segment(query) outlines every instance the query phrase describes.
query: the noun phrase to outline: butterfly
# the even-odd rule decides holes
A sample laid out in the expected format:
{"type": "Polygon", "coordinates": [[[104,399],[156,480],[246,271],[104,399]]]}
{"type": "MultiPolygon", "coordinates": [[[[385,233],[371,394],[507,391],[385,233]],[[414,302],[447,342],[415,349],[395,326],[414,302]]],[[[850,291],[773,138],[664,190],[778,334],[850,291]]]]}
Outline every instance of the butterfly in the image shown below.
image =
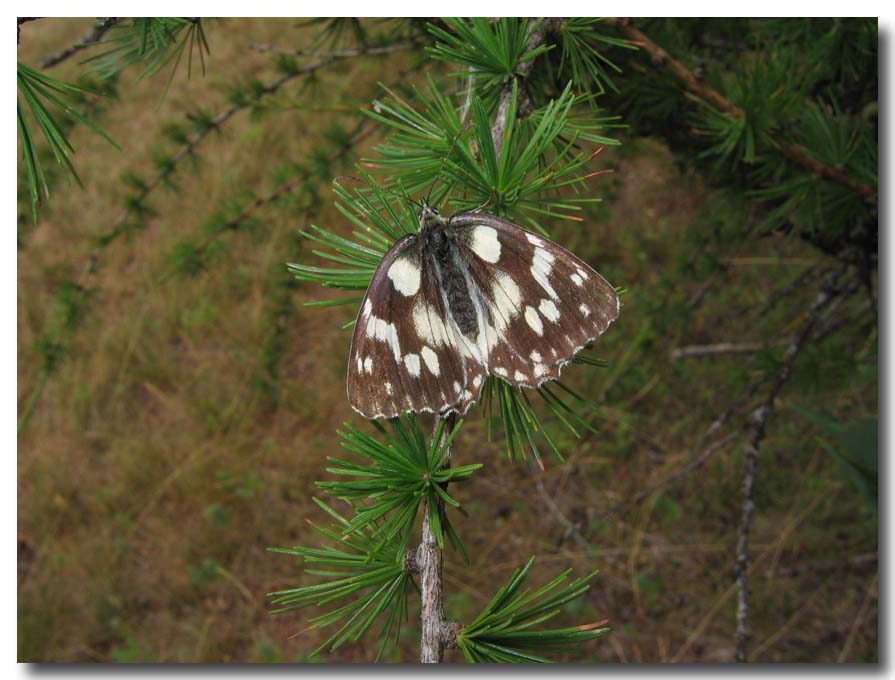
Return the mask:
{"type": "Polygon", "coordinates": [[[446,217],[424,202],[419,215],[419,232],[404,236],[393,245],[380,262],[370,282],[358,314],[349,354],[348,395],[352,408],[367,419],[392,418],[406,411],[463,414],[477,401],[487,376],[495,376],[513,386],[536,388],[546,381],[556,379],[575,354],[602,334],[617,317],[621,306],[615,289],[596,271],[560,245],[500,218],[477,210],[446,217]]]}

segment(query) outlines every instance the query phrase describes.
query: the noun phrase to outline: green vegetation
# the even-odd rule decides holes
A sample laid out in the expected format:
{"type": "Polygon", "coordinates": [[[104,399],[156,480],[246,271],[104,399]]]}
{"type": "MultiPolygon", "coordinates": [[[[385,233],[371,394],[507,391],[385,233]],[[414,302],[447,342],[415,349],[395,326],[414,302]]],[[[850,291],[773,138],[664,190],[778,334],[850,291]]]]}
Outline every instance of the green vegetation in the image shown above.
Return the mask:
{"type": "MultiPolygon", "coordinates": [[[[444,81],[461,104],[466,77],[448,79],[466,24],[438,21],[434,34],[418,21],[309,23],[243,19],[153,26],[125,20],[112,36],[132,63],[112,75],[106,97],[78,99],[76,111],[123,148],[121,152],[76,119],[64,124],[65,158],[59,161],[52,137],[20,138],[18,299],[19,481],[19,661],[308,661],[316,648],[335,661],[403,661],[418,658],[418,597],[398,559],[409,538],[399,522],[341,541],[354,519],[338,501],[313,501],[320,489],[348,497],[382,476],[422,497],[447,494],[446,536],[459,535],[467,552],[445,551],[446,616],[470,625],[447,661],[474,660],[526,645],[526,654],[570,661],[732,661],[737,647],[736,580],[744,469],[756,413],[788,365],[759,443],[749,546],[749,661],[877,661],[877,362],[875,23],[859,21],[634,21],[635,27],[692,71],[706,64],[702,82],[746,114],[713,109],[642,48],[631,50],[628,23],[570,20],[563,48],[540,52],[528,77],[539,83],[574,80],[578,87],[514,92],[513,105],[535,113],[505,131],[506,156],[479,165],[461,141],[458,113],[444,99],[444,81]],[[356,229],[363,188],[347,189],[360,159],[373,183],[414,168],[393,190],[419,193],[444,174],[432,197],[456,209],[485,202],[543,229],[627,290],[620,319],[597,345],[593,362],[564,372],[566,391],[516,404],[539,417],[543,472],[522,462],[531,439],[513,436],[495,393],[491,419],[474,409],[455,435],[453,469],[437,472],[438,447],[413,463],[392,460],[383,444],[423,436],[399,423],[378,433],[346,408],[345,366],[357,296],[389,239],[373,244],[357,274],[333,289],[293,278],[283,263],[296,262],[307,273],[356,229]],[[364,587],[385,588],[396,613],[371,618],[357,585],[302,571],[298,558],[365,566],[364,587]],[[314,627],[341,620],[301,590],[322,584],[354,617],[346,627],[314,627]],[[529,160],[548,152],[555,163],[548,188],[524,171],[529,160]],[[33,213],[35,158],[52,198],[33,213]],[[417,485],[421,470],[465,480],[448,487],[417,485]],[[582,646],[565,644],[576,630],[587,640],[606,625],[612,632],[582,646]],[[431,156],[411,153],[420,134],[434,135],[431,156]],[[176,66],[196,49],[205,71],[176,66]],[[530,637],[526,624],[543,618],[548,634],[530,637]],[[576,187],[567,178],[612,168],[576,187]],[[288,557],[264,551],[279,545],[319,546],[287,549],[288,557]],[[271,616],[270,590],[287,613],[271,616]],[[354,457],[341,458],[337,428],[354,457]],[[72,166],[84,187],[65,181],[72,166]],[[805,150],[824,168],[804,165],[805,150]],[[447,193],[458,181],[472,189],[447,193]]],[[[43,19],[22,25],[19,61],[34,71],[44,55],[80,41],[92,21],[43,19]]],[[[469,105],[470,136],[483,143],[511,56],[471,64],[480,89],[469,105]]],[[[362,214],[391,238],[414,225],[408,206],[389,194],[395,217],[362,214]]],[[[49,71],[61,83],[81,82],[83,59],[110,49],[92,47],[49,71]]],[[[412,514],[417,509],[398,493],[377,498],[368,511],[412,514]]],[[[504,39],[517,40],[518,28],[507,22],[504,39]]]]}

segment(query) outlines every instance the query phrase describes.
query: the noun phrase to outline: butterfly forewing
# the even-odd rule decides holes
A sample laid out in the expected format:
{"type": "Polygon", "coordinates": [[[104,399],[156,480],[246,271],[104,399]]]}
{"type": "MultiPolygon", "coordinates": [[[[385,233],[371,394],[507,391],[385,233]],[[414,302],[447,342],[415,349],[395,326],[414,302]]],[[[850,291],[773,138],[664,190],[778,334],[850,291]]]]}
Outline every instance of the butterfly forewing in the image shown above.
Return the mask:
{"type": "Polygon", "coordinates": [[[461,403],[466,381],[462,360],[454,347],[455,343],[451,329],[445,325],[444,303],[431,266],[426,266],[426,254],[421,251],[419,239],[415,236],[407,236],[395,244],[382,260],[369,285],[358,315],[349,356],[348,389],[349,402],[354,409],[367,418],[392,418],[405,411],[421,411],[442,412],[446,404],[461,403]]]}
{"type": "Polygon", "coordinates": [[[491,215],[467,213],[453,217],[451,228],[457,230],[459,243],[471,278],[484,300],[485,313],[493,335],[488,362],[488,372],[515,386],[536,387],[546,380],[557,379],[562,368],[580,350],[599,336],[619,314],[619,299],[613,287],[587,264],[554,242],[491,215]]]}

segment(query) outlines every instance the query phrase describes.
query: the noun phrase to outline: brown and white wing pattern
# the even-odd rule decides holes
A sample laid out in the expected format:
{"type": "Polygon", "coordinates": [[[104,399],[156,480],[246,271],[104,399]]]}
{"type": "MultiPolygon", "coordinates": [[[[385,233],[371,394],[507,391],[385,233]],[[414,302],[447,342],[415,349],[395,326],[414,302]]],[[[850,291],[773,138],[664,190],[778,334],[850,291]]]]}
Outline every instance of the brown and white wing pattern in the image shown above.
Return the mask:
{"type": "MultiPolygon", "coordinates": [[[[431,266],[427,266],[427,255],[421,250],[418,235],[409,235],[397,242],[382,259],[369,285],[358,315],[349,354],[348,393],[350,406],[367,419],[393,418],[405,411],[425,411],[440,413],[447,407],[464,402],[468,373],[462,357],[456,350],[453,330],[447,320],[443,296],[431,266]]],[[[467,394],[467,407],[474,395],[467,394]]]]}
{"type": "Polygon", "coordinates": [[[587,264],[558,244],[494,216],[477,213],[463,213],[453,217],[450,222],[451,233],[461,252],[473,285],[479,293],[483,318],[481,323],[487,342],[487,371],[514,386],[536,387],[545,381],[559,378],[562,367],[579,351],[599,337],[618,316],[620,305],[618,295],[610,284],[587,264]]]}
{"type": "Polygon", "coordinates": [[[393,418],[405,411],[464,414],[480,394],[486,378],[491,374],[511,385],[532,388],[559,377],[562,368],[582,349],[602,334],[619,314],[619,299],[613,287],[587,264],[557,244],[494,216],[473,212],[446,218],[424,205],[418,233],[401,238],[386,254],[375,271],[359,311],[349,356],[348,395],[351,406],[365,418],[393,418]]]}

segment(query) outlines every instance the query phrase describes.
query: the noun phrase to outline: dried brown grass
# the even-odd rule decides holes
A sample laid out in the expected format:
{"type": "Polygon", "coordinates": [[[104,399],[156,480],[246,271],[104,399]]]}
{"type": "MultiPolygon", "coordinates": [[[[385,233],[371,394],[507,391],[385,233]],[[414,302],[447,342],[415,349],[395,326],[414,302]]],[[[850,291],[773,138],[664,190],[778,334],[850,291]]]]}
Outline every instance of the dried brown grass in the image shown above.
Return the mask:
{"type": "MultiPolygon", "coordinates": [[[[51,377],[19,445],[19,661],[299,661],[326,637],[307,628],[308,613],[270,617],[263,593],[308,582],[293,559],[264,552],[266,547],[317,543],[304,518],[324,519],[311,501],[315,480],[325,478],[325,456],[337,452],[336,429],[343,420],[357,421],[344,398],[344,370],[349,338],[339,327],[352,312],[303,308],[301,303],[333,294],[306,285],[295,289],[273,410],[254,386],[273,285],[290,253],[292,233],[307,223],[344,224],[329,202],[311,216],[281,206],[263,208],[259,232],[224,235],[226,248],[206,271],[189,280],[170,275],[170,251],[185,235],[197,235],[218,203],[247,186],[260,193],[270,189],[269,167],[313,150],[331,113],[307,108],[294,89],[260,120],[242,114],[202,145],[198,168],[179,171],[180,192],[157,192],[150,224],[106,249],[91,285],[97,290],[69,357],[51,377]]],[[[540,584],[567,567],[601,572],[586,600],[563,617],[575,623],[609,617],[614,632],[573,660],[630,662],[729,661],[734,654],[733,570],[741,461],[733,444],[681,481],[638,505],[630,498],[685,466],[700,433],[736,395],[730,358],[674,364],[667,357],[674,345],[731,337],[755,338],[754,321],[730,311],[762,300],[793,271],[784,267],[732,267],[707,279],[694,274],[668,280],[688,242],[728,257],[740,251],[712,245],[708,230],[725,209],[697,177],[680,175],[662,146],[640,141],[624,154],[603,156],[618,172],[597,191],[613,190],[615,197],[587,229],[560,227],[556,235],[629,290],[620,320],[600,344],[608,369],[568,371],[570,385],[602,401],[596,435],[575,439],[554,428],[567,460],[548,460],[543,484],[581,536],[577,543],[548,509],[527,466],[503,458],[500,442],[488,444],[480,416],[471,416],[455,448],[458,462],[486,462],[486,468],[456,492],[470,513],[456,522],[473,562],[467,567],[449,552],[445,569],[448,615],[467,620],[530,554],[539,554],[531,582],[540,584]],[[658,314],[693,297],[704,284],[711,287],[686,324],[655,325],[658,314]]],[[[752,602],[756,661],[871,660],[876,656],[875,562],[854,559],[877,548],[861,523],[861,505],[804,426],[781,414],[762,449],[759,509],[753,531],[752,602]]],[[[72,133],[85,190],[57,186],[53,202],[19,254],[19,404],[27,399],[38,375],[33,344],[42,332],[56,282],[80,275],[93,238],[108,229],[121,211],[123,172],[149,172],[162,121],[176,120],[198,102],[214,111],[226,105],[221,89],[234,78],[270,77],[270,57],[247,49],[248,41],[302,46],[310,34],[287,20],[227,20],[209,30],[213,59],[207,78],[178,76],[157,113],[158,80],[121,84],[121,100],[108,107],[101,125],[126,147],[122,154],[81,129],[72,133]]],[[[816,391],[788,391],[786,398],[840,412],[875,408],[875,379],[816,391]]],[[[28,62],[81,36],[87,20],[44,20],[24,26],[20,58],[28,62]]],[[[383,62],[345,62],[321,75],[323,103],[372,90],[383,62]]],[[[819,258],[795,240],[765,239],[748,243],[749,255],[819,258]]],[[[370,640],[340,649],[333,661],[371,661],[376,648],[370,640]]],[[[396,659],[415,659],[416,621],[412,617],[396,659]]],[[[798,310],[807,293],[787,303],[781,322],[798,310]]],[[[71,77],[80,68],[70,61],[57,74],[71,77]]],[[[747,361],[741,370],[756,375],[761,368],[747,361]]]]}

